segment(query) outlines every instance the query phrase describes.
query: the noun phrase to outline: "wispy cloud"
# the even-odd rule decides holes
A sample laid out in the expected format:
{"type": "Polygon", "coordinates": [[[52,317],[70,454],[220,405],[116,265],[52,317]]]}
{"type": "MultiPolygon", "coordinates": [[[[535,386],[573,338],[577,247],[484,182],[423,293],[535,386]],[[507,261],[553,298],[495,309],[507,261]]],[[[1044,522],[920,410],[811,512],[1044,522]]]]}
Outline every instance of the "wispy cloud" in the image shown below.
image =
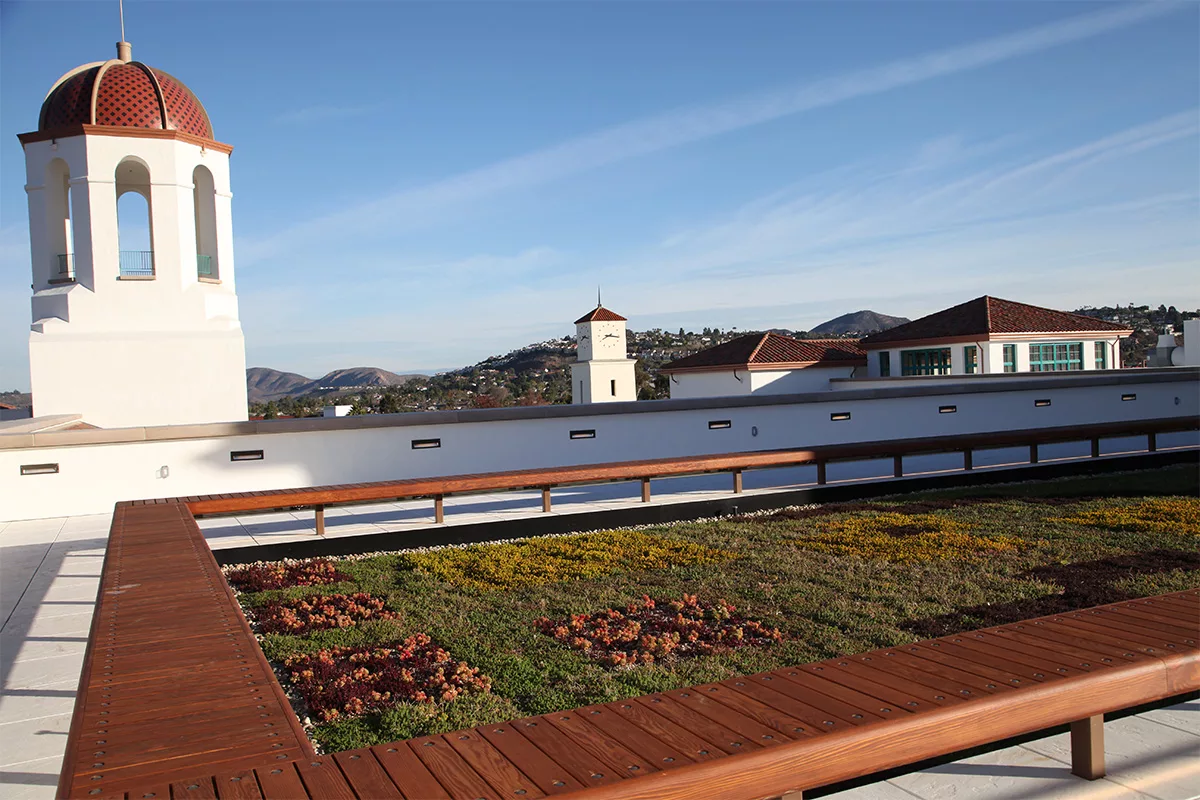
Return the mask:
{"type": "Polygon", "coordinates": [[[342,106],[334,105],[315,105],[284,112],[275,118],[276,122],[282,124],[309,124],[331,120],[342,120],[347,118],[361,116],[376,112],[383,108],[385,104],[376,103],[370,104],[342,106]]]}
{"type": "Polygon", "coordinates": [[[300,223],[274,235],[239,242],[239,258],[243,266],[302,246],[324,237],[396,229],[397,219],[410,226],[422,225],[445,208],[517,188],[543,183],[618,162],[853,99],[877,94],[998,63],[1087,39],[1186,8],[1186,4],[1162,3],[1130,4],[1033,28],[805,84],[758,92],[715,104],[683,108],[647,118],[638,119],[414,189],[403,191],[330,215],[300,223]]]}
{"type": "Polygon", "coordinates": [[[1194,225],[1200,202],[1194,179],[1196,131],[1188,126],[1196,111],[1169,115],[1050,152],[1035,149],[999,168],[970,174],[973,160],[991,160],[999,140],[971,141],[954,134],[911,145],[908,156],[879,156],[870,161],[836,167],[669,232],[609,259],[536,247],[506,255],[485,255],[442,261],[419,260],[380,271],[376,283],[334,282],[321,289],[320,302],[353,307],[352,318],[311,326],[318,313],[265,290],[261,305],[279,308],[280,319],[257,320],[259,299],[245,298],[248,340],[255,345],[321,344],[354,329],[364,352],[379,353],[387,368],[408,369],[463,363],[570,330],[569,321],[591,290],[591,276],[603,276],[607,299],[637,327],[723,325],[806,328],[840,313],[866,307],[893,314],[920,315],[985,292],[1060,307],[1139,300],[1139,286],[1178,286],[1174,301],[1185,305],[1197,297],[1189,276],[1200,262],[1200,233],[1194,225]],[[1166,178],[1149,176],[1104,194],[1092,190],[1118,176],[1142,176],[1153,163],[1177,164],[1185,174],[1166,178]],[[407,303],[404,296],[419,291],[422,296],[453,298],[444,302],[407,303]],[[1152,149],[1176,147],[1165,163],[1152,149]],[[486,280],[487,292],[470,290],[486,280]]]}

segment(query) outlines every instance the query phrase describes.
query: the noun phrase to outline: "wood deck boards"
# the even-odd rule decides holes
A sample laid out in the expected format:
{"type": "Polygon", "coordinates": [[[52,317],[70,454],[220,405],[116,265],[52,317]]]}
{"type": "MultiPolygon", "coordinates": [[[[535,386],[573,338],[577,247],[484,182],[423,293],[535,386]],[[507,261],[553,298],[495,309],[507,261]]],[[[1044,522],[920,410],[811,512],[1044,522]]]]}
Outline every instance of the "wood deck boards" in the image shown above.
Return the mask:
{"type": "Polygon", "coordinates": [[[119,504],[114,519],[60,787],[61,797],[180,798],[436,798],[461,800],[564,796],[714,800],[768,796],[812,787],[1200,689],[1200,589],[1071,612],[635,698],[316,757],[185,504],[119,504]]]}
{"type": "Polygon", "coordinates": [[[119,795],[125,787],[178,777],[181,771],[210,774],[218,764],[228,769],[258,766],[269,760],[292,760],[311,756],[312,750],[249,629],[205,541],[187,509],[179,503],[119,504],[115,511],[65,762],[60,796],[85,797],[119,795]]]}

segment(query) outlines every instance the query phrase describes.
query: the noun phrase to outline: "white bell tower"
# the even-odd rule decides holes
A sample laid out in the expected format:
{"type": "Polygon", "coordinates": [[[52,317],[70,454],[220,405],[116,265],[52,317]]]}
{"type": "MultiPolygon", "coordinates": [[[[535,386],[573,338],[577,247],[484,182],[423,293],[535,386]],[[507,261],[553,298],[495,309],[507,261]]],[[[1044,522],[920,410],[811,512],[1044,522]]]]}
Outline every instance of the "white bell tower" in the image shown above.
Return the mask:
{"type": "Polygon", "coordinates": [[[132,60],[130,45],[120,42],[117,59],[83,65],[64,75],[51,89],[42,106],[37,131],[19,135],[26,157],[33,286],[30,363],[34,410],[37,416],[78,412],[85,422],[105,428],[246,420],[247,412],[244,344],[234,280],[229,157],[233,147],[215,141],[206,111],[189,89],[171,75],[132,60]]]}
{"type": "Polygon", "coordinates": [[[571,365],[572,377],[572,404],[632,401],[636,400],[635,361],[627,356],[626,319],[602,306],[598,299],[597,307],[576,321],[577,343],[577,361],[571,365]]]}

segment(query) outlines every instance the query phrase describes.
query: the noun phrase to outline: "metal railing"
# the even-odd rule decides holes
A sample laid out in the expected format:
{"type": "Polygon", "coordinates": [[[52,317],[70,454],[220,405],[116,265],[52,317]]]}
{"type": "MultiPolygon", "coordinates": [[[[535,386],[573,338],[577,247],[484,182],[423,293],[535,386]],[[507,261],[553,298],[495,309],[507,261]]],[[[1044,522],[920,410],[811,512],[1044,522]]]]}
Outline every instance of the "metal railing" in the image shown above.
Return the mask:
{"type": "Polygon", "coordinates": [[[213,257],[210,255],[205,255],[197,254],[197,275],[200,277],[209,278],[213,277],[213,257]]]}
{"type": "Polygon", "coordinates": [[[75,277],[74,268],[74,259],[73,254],[58,254],[56,257],[56,266],[57,270],[52,277],[52,281],[74,281],[75,277]]]}
{"type": "Polygon", "coordinates": [[[121,276],[140,277],[151,277],[155,275],[154,260],[154,251],[119,251],[119,267],[121,276]]]}

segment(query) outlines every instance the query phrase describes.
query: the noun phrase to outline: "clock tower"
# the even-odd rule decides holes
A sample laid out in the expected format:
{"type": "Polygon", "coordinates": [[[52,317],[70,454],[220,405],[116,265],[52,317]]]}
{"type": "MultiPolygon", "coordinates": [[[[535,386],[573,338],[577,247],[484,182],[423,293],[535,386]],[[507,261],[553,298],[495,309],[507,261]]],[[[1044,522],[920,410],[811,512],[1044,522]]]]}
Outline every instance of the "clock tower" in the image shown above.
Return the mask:
{"type": "Polygon", "coordinates": [[[635,361],[627,355],[625,318],[597,304],[596,308],[576,321],[577,346],[577,360],[572,366],[572,404],[632,401],[636,400],[635,361]]]}

